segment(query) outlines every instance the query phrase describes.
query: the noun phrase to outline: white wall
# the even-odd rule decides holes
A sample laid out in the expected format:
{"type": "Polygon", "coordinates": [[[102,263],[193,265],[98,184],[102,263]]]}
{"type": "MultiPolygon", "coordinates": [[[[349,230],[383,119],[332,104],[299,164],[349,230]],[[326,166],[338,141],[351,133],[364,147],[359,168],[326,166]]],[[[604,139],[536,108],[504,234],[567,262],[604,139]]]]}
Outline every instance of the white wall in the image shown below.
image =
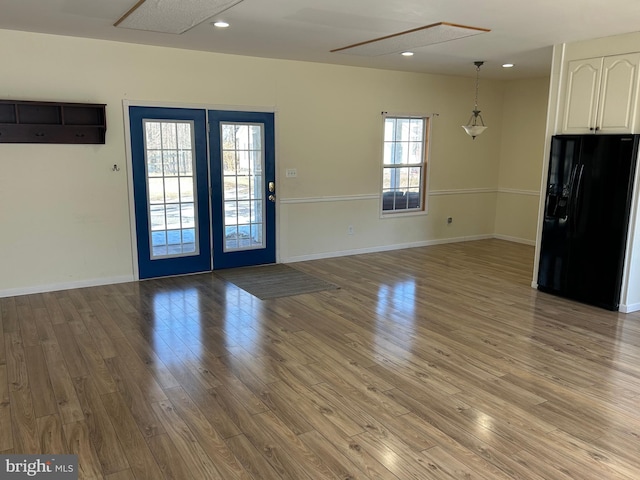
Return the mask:
{"type": "MultiPolygon", "coordinates": [[[[11,68],[3,68],[0,98],[107,103],[107,131],[106,145],[36,145],[0,144],[0,296],[133,279],[128,180],[122,100],[192,106],[223,105],[276,109],[279,260],[284,262],[350,253],[492,236],[495,228],[503,134],[504,82],[483,80],[479,99],[489,130],[473,142],[460,128],[471,112],[475,79],[263,59],[0,30],[0,61],[11,68]],[[440,113],[434,122],[428,215],[383,219],[379,218],[379,202],[382,113],[440,113]],[[284,178],[285,168],[298,168],[298,178],[284,178]],[[347,225],[354,225],[355,235],[347,236],[347,225]],[[115,163],[122,168],[118,173],[111,170],[115,163]],[[445,224],[448,216],[455,218],[451,225],[445,224]]],[[[523,228],[512,236],[528,235],[523,228]]]]}
{"type": "Polygon", "coordinates": [[[544,147],[549,77],[505,82],[502,136],[495,232],[497,237],[534,245],[535,241],[542,171],[541,162],[545,152],[544,147]]]}

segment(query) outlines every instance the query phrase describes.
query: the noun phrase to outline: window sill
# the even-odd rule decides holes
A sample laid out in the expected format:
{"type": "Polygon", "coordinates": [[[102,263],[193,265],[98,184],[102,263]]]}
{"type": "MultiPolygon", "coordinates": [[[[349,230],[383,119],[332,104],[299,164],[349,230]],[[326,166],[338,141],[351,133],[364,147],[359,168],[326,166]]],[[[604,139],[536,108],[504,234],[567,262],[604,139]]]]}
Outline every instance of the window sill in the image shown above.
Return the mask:
{"type": "Polygon", "coordinates": [[[420,216],[427,215],[428,211],[426,210],[411,210],[409,211],[399,210],[397,211],[385,211],[381,212],[380,217],[382,219],[386,219],[402,217],[420,216]]]}

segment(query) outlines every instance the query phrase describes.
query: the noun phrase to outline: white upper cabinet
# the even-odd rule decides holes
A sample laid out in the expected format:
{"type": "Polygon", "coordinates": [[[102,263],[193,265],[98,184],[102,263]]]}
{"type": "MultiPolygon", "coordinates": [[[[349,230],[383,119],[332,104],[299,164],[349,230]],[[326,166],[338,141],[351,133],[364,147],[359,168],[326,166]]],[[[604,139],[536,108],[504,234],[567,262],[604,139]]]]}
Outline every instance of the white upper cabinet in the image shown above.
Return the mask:
{"type": "Polygon", "coordinates": [[[562,133],[582,134],[587,133],[635,133],[638,102],[638,71],[640,64],[640,53],[629,54],[569,61],[567,69],[564,108],[562,120],[562,133]]]}

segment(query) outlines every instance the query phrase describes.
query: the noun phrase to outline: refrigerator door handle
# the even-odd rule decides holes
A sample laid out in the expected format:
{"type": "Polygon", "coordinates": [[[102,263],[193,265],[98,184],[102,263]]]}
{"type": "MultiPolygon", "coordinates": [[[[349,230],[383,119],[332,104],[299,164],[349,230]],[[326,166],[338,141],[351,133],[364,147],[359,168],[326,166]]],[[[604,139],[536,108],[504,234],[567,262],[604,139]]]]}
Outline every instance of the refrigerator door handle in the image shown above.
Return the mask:
{"type": "MultiPolygon", "coordinates": [[[[580,199],[584,166],[584,164],[579,165],[579,171],[575,174],[577,175],[577,179],[574,183],[575,188],[573,194],[573,206],[572,211],[573,215],[576,219],[579,218],[579,211],[580,199]]],[[[575,234],[577,231],[577,222],[573,221],[571,223],[573,228],[572,229],[575,234]]]]}
{"type": "Polygon", "coordinates": [[[578,165],[574,165],[571,174],[569,182],[568,195],[568,203],[565,214],[564,219],[569,222],[572,220],[574,207],[575,207],[575,201],[574,188],[576,180],[578,165]]]}

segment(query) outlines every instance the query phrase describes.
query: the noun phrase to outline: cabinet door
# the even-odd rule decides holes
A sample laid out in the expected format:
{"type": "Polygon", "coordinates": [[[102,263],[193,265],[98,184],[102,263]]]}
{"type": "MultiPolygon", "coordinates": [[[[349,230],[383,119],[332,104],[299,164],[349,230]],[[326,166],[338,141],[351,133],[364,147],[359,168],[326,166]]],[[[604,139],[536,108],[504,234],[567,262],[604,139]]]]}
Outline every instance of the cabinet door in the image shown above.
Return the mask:
{"type": "Polygon", "coordinates": [[[597,124],[598,130],[604,133],[633,133],[636,116],[638,73],[638,67],[640,63],[640,53],[613,56],[604,58],[601,79],[600,95],[598,107],[597,124]]]}
{"type": "Polygon", "coordinates": [[[579,134],[592,132],[596,125],[596,118],[598,106],[598,93],[600,89],[600,75],[603,62],[602,58],[572,60],[568,64],[562,129],[562,133],[579,134]]]}

